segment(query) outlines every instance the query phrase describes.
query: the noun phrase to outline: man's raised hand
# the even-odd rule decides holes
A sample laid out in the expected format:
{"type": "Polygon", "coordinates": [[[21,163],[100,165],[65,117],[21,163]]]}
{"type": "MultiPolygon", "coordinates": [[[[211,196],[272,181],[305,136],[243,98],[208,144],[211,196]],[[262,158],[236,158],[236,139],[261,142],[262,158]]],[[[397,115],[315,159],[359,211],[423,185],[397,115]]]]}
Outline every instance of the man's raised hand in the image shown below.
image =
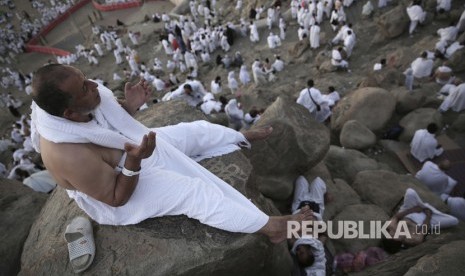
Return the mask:
{"type": "Polygon", "coordinates": [[[147,158],[151,156],[156,146],[156,134],[152,131],[145,135],[144,134],[142,141],[140,145],[136,145],[129,143],[125,143],[124,148],[127,153],[127,155],[133,157],[141,159],[143,159],[147,158]]]}
{"type": "Polygon", "coordinates": [[[137,109],[149,100],[152,94],[152,88],[150,84],[142,77],[139,82],[133,85],[128,82],[125,85],[125,100],[126,108],[129,108],[129,110],[127,109],[130,114],[134,114],[137,109]]]}

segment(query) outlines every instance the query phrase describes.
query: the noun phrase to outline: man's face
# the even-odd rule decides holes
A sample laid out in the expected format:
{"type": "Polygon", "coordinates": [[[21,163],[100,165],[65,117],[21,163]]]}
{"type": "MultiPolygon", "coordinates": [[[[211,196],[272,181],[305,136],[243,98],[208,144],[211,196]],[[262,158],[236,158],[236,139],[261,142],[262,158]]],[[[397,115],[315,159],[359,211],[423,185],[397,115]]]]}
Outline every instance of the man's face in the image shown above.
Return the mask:
{"type": "Polygon", "coordinates": [[[314,261],[314,257],[310,247],[309,245],[299,245],[296,249],[296,256],[299,263],[300,264],[305,267],[310,266],[312,265],[314,261]]]}
{"type": "Polygon", "coordinates": [[[87,79],[83,73],[79,70],[73,67],[67,67],[71,74],[68,78],[63,81],[59,88],[64,91],[68,93],[72,96],[71,105],[70,103],[69,109],[75,112],[86,114],[94,110],[100,103],[101,99],[97,88],[98,84],[92,81],[87,79]]]}
{"type": "Polygon", "coordinates": [[[184,90],[185,94],[190,95],[192,94],[192,89],[186,88],[184,88],[184,90]]]}

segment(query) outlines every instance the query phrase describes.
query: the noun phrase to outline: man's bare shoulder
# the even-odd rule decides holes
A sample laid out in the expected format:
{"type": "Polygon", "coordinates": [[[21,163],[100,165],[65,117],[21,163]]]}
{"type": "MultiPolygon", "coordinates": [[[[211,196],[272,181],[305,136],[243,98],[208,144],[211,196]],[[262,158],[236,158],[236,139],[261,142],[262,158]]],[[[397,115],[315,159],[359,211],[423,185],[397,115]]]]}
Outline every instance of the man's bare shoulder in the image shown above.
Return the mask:
{"type": "Polygon", "coordinates": [[[84,178],[88,173],[93,172],[99,168],[100,172],[104,168],[109,168],[108,172],[111,173],[112,169],[116,166],[121,158],[122,154],[121,150],[107,148],[88,143],[55,143],[47,140],[41,137],[40,143],[42,159],[46,168],[49,170],[60,186],[70,189],[78,188],[81,184],[85,182],[84,178]]]}

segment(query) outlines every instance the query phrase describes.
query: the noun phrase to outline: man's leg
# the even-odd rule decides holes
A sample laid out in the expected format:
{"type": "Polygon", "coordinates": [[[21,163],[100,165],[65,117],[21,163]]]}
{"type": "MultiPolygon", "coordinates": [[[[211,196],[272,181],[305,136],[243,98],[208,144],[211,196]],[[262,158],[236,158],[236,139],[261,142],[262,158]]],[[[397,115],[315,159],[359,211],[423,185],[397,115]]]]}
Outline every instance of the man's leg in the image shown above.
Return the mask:
{"type": "Polygon", "coordinates": [[[302,201],[309,201],[308,195],[309,193],[309,184],[308,182],[304,176],[300,176],[296,179],[295,184],[294,195],[291,210],[293,214],[297,209],[302,201]]]}
{"type": "Polygon", "coordinates": [[[237,131],[217,124],[213,124],[206,121],[197,121],[189,123],[181,123],[177,125],[153,129],[157,134],[166,141],[185,154],[197,161],[204,159],[229,153],[240,149],[240,144],[248,146],[250,142],[268,137],[272,133],[272,128],[266,128],[254,130],[250,130],[243,133],[237,131]]]}
{"type": "Polygon", "coordinates": [[[310,197],[310,201],[314,201],[315,203],[319,204],[320,210],[319,214],[323,217],[324,209],[324,198],[326,191],[326,185],[324,181],[319,177],[316,177],[312,182],[310,185],[310,191],[309,195],[310,197]]]}
{"type": "Polygon", "coordinates": [[[189,123],[181,123],[176,125],[159,128],[156,128],[155,131],[160,137],[188,156],[195,159],[200,156],[206,158],[232,152],[241,148],[237,145],[242,142],[246,142],[246,139],[243,134],[232,129],[219,125],[210,123],[206,121],[197,121],[189,123]]]}

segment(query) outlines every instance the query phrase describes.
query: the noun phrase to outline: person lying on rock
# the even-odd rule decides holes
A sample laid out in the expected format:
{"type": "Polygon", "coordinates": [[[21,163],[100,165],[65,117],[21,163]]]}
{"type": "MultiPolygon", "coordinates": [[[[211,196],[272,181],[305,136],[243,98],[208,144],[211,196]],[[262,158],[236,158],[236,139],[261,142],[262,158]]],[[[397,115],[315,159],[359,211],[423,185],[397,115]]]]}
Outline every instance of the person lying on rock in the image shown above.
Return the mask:
{"type": "MultiPolygon", "coordinates": [[[[302,270],[306,272],[296,273],[292,273],[296,275],[326,275],[326,272],[331,272],[332,257],[326,249],[324,245],[327,238],[325,234],[321,234],[319,235],[304,235],[297,239],[291,239],[290,242],[292,246],[291,252],[296,258],[299,269],[300,272],[302,270]]],[[[299,176],[295,182],[294,196],[291,209],[292,213],[299,213],[303,207],[308,206],[313,212],[312,216],[314,221],[322,221],[325,203],[329,201],[329,195],[326,191],[326,184],[320,177],[316,177],[310,185],[304,176],[299,176]]]]}
{"type": "Polygon", "coordinates": [[[398,251],[402,248],[412,247],[422,243],[433,228],[447,228],[458,224],[458,219],[450,215],[441,212],[429,204],[422,201],[416,191],[408,187],[404,196],[403,203],[398,211],[391,219],[390,225],[387,230],[392,238],[383,237],[384,249],[390,253],[394,253],[398,251]],[[406,223],[408,234],[395,235],[401,222],[406,223]]]}
{"type": "Polygon", "coordinates": [[[286,239],[287,222],[293,220],[301,221],[311,218],[312,211],[304,207],[299,213],[289,216],[269,217],[239,192],[194,161],[229,153],[256,140],[264,139],[271,135],[272,127],[259,128],[242,133],[222,126],[200,121],[153,129],[147,128],[131,116],[148,100],[153,91],[144,79],[134,85],[127,83],[125,87],[125,100],[117,101],[109,89],[90,80],[77,68],[59,64],[51,64],[40,68],[34,75],[33,82],[32,125],[32,139],[35,149],[41,153],[45,165],[57,182],[93,220],[101,224],[124,225],[136,224],[148,218],[172,215],[186,215],[210,226],[232,232],[261,233],[269,237],[272,242],[280,242],[286,239]]]}

